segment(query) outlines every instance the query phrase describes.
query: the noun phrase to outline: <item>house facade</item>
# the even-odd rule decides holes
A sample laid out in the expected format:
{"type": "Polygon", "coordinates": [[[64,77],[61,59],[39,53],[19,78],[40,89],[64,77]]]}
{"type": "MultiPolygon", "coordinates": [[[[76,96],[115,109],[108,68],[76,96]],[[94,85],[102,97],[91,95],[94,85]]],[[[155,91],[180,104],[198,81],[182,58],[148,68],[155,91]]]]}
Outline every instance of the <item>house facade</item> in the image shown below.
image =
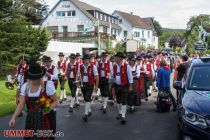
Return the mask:
{"type": "Polygon", "coordinates": [[[106,38],[111,36],[112,39],[115,39],[117,35],[118,36],[121,29],[121,28],[118,24],[118,19],[112,15],[108,14],[104,12],[100,9],[98,8],[78,0],[60,0],[52,9],[49,13],[43,20],[41,23],[41,27],[46,27],[50,33],[51,37],[55,39],[64,37],[65,38],[71,37],[88,36],[98,36],[98,32],[100,34],[101,38],[106,38]]]}
{"type": "Polygon", "coordinates": [[[154,28],[151,23],[147,22],[146,20],[139,17],[140,16],[135,15],[132,13],[127,13],[120,11],[114,11],[114,12],[112,15],[118,18],[120,27],[122,28],[120,33],[118,37],[117,36],[118,40],[126,41],[127,40],[134,40],[138,41],[140,45],[146,47],[146,48],[151,47],[155,48],[156,50],[158,47],[158,38],[156,34],[155,34],[156,32],[154,28]]]}

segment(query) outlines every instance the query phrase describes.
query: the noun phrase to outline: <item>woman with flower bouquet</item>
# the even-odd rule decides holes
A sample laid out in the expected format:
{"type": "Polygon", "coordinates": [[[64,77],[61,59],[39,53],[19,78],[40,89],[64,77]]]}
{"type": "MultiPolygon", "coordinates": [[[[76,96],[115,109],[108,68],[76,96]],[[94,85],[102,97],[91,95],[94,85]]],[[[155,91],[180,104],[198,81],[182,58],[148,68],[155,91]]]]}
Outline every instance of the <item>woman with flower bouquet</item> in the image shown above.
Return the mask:
{"type": "MultiPolygon", "coordinates": [[[[27,79],[27,83],[24,84],[21,89],[20,103],[18,105],[9,123],[9,125],[11,128],[15,126],[17,115],[21,112],[24,107],[25,103],[27,107],[27,115],[26,119],[25,128],[27,130],[34,130],[35,134],[38,131],[46,130],[46,132],[54,131],[52,132],[55,133],[56,127],[56,118],[55,107],[57,107],[57,102],[56,91],[54,85],[52,81],[47,81],[45,84],[42,79],[46,72],[45,69],[41,68],[39,64],[33,62],[29,64],[29,70],[25,72],[25,76],[27,79]]],[[[31,137],[26,137],[23,139],[30,140],[45,140],[45,139],[49,140],[54,139],[54,137],[50,137],[44,136],[40,137],[35,136],[31,137]]]]}

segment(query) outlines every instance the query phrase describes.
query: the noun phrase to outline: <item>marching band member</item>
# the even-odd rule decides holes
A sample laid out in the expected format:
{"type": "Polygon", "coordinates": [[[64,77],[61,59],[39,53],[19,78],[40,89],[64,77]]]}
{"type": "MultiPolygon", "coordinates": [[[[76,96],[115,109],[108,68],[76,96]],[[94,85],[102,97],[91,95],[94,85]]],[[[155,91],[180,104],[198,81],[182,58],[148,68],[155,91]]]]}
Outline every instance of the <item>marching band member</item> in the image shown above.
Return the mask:
{"type": "Polygon", "coordinates": [[[85,56],[84,54],[83,60],[84,64],[80,65],[80,67],[78,69],[77,76],[79,76],[82,80],[83,85],[82,87],[82,91],[85,102],[85,114],[82,118],[84,122],[86,122],[88,121],[88,117],[90,117],[92,113],[91,114],[91,109],[90,107],[91,103],[91,99],[94,87],[94,83],[96,83],[95,89],[97,92],[98,88],[98,85],[99,81],[97,68],[96,66],[91,64],[90,61],[90,57],[87,53],[85,56]]]}
{"type": "Polygon", "coordinates": [[[127,99],[128,93],[132,92],[133,88],[133,78],[132,74],[131,67],[124,62],[123,61],[123,60],[125,57],[123,53],[122,52],[118,52],[115,56],[115,59],[116,63],[117,64],[113,65],[113,69],[112,78],[115,79],[114,82],[115,86],[115,90],[117,102],[118,111],[118,115],[116,118],[117,120],[121,120],[121,123],[124,124],[126,123],[126,117],[125,119],[126,111],[127,99]]]}
{"type": "Polygon", "coordinates": [[[69,112],[73,112],[73,108],[75,103],[76,92],[77,88],[76,81],[77,80],[76,77],[78,68],[78,64],[77,66],[76,63],[75,58],[76,58],[75,54],[71,54],[70,57],[69,55],[70,61],[67,67],[66,74],[66,78],[64,79],[68,79],[68,83],[71,93],[70,104],[69,108],[69,112]]]}
{"type": "Polygon", "coordinates": [[[107,60],[107,56],[108,56],[104,51],[101,56],[101,61],[99,61],[98,66],[99,80],[100,86],[100,90],[102,97],[102,107],[101,111],[102,110],[104,114],[106,114],[107,102],[108,102],[109,92],[109,80],[111,75],[112,65],[110,62],[110,61],[107,60]]]}
{"type": "Polygon", "coordinates": [[[57,89],[58,81],[58,68],[57,70],[56,66],[52,65],[52,61],[54,61],[50,58],[52,57],[44,56],[43,55],[42,62],[43,60],[43,65],[46,70],[46,74],[43,78],[43,79],[45,82],[48,81],[53,81],[55,88],[56,89],[57,89]]]}
{"type": "Polygon", "coordinates": [[[137,93],[139,90],[139,85],[140,71],[140,67],[138,67],[136,63],[136,59],[134,57],[130,57],[128,60],[129,62],[129,66],[131,67],[133,79],[133,90],[132,92],[128,94],[128,104],[130,107],[130,111],[132,114],[135,110],[134,106],[137,105],[137,93]]]}
{"type": "Polygon", "coordinates": [[[146,71],[146,76],[145,74],[146,78],[146,86],[145,93],[146,97],[145,100],[148,101],[148,96],[151,96],[152,90],[152,76],[154,71],[153,67],[154,68],[152,63],[150,61],[150,55],[146,55],[145,58],[144,64],[144,68],[146,71]]]}
{"type": "MultiPolygon", "coordinates": [[[[27,81],[26,77],[24,75],[25,73],[28,69],[28,65],[26,63],[26,61],[25,61],[23,56],[22,56],[20,57],[19,58],[19,63],[20,63],[17,68],[16,78],[17,76],[18,85],[16,93],[16,104],[18,105],[20,97],[20,92],[21,88],[27,81]]],[[[19,117],[23,116],[23,112],[21,112],[18,117],[19,117]]]]}
{"type": "MultiPolygon", "coordinates": [[[[76,107],[77,107],[81,104],[79,104],[78,96],[82,94],[81,91],[81,83],[79,84],[78,82],[77,86],[75,98],[75,103],[76,101],[75,106],[76,107]]],[[[78,66],[83,64],[83,59],[82,61],[80,53],[76,53],[76,59],[75,57],[76,67],[80,67],[78,66]]]]}
{"type": "Polygon", "coordinates": [[[63,52],[60,52],[59,55],[58,54],[60,60],[58,61],[57,65],[58,73],[59,71],[58,75],[60,86],[60,101],[58,102],[62,103],[62,101],[67,100],[67,98],[65,90],[65,86],[66,78],[65,80],[66,67],[67,63],[65,59],[64,60],[64,56],[65,56],[63,52]]]}

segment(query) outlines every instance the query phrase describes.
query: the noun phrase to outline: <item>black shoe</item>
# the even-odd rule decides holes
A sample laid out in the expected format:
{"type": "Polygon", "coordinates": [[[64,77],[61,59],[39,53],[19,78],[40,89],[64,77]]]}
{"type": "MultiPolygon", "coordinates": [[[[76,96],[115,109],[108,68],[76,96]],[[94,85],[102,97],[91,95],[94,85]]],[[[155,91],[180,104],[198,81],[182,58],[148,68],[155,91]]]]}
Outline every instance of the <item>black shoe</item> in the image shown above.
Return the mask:
{"type": "Polygon", "coordinates": [[[149,93],[148,96],[151,96],[151,93],[149,93]]]}
{"type": "Polygon", "coordinates": [[[135,109],[134,108],[130,108],[130,113],[134,113],[135,111],[135,109]]]}
{"type": "Polygon", "coordinates": [[[174,107],[172,111],[176,112],[178,110],[175,108],[174,107]]]}
{"type": "Polygon", "coordinates": [[[122,125],[126,124],[127,121],[126,121],[125,117],[122,117],[121,119],[121,123],[122,125]]]}
{"type": "Polygon", "coordinates": [[[62,104],[63,100],[59,100],[59,103],[62,104]]]}
{"type": "Polygon", "coordinates": [[[107,112],[106,108],[103,108],[103,114],[106,114],[107,112]]]}
{"type": "Polygon", "coordinates": [[[89,112],[88,115],[88,117],[91,117],[92,116],[92,112],[89,112]]]}
{"type": "Polygon", "coordinates": [[[122,114],[118,114],[118,117],[117,115],[116,120],[121,120],[122,116],[122,114]]]}
{"type": "Polygon", "coordinates": [[[148,101],[148,98],[145,98],[145,101],[148,101]]]}
{"type": "Polygon", "coordinates": [[[18,116],[18,117],[22,117],[23,116],[23,112],[21,112],[18,116]]]}
{"type": "Polygon", "coordinates": [[[76,103],[74,106],[74,108],[76,108],[80,106],[80,104],[76,103]]]}
{"type": "Polygon", "coordinates": [[[98,110],[103,111],[103,106],[98,110]]]}
{"type": "Polygon", "coordinates": [[[67,99],[68,98],[64,98],[63,101],[66,101],[67,99]]]}
{"type": "Polygon", "coordinates": [[[86,115],[82,117],[82,120],[85,122],[89,121],[88,120],[88,116],[86,115]]]}
{"type": "Polygon", "coordinates": [[[69,112],[73,112],[73,108],[71,107],[69,107],[69,112]]]}

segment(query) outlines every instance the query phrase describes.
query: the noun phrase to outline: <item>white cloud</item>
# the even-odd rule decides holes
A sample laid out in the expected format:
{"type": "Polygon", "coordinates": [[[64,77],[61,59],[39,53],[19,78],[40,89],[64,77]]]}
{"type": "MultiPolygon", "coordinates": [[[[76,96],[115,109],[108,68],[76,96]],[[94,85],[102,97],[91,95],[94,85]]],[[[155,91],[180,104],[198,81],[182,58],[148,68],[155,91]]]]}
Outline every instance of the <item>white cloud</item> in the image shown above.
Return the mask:
{"type": "MultiPolygon", "coordinates": [[[[155,17],[156,21],[157,19],[163,27],[172,28],[186,28],[186,25],[190,17],[195,15],[204,14],[210,14],[210,7],[209,0],[81,0],[83,1],[90,4],[100,8],[106,12],[110,13],[110,14],[115,10],[119,10],[127,12],[135,12],[133,13],[142,17],[155,17]]],[[[50,6],[52,8],[58,0],[45,0],[50,6]]]]}

